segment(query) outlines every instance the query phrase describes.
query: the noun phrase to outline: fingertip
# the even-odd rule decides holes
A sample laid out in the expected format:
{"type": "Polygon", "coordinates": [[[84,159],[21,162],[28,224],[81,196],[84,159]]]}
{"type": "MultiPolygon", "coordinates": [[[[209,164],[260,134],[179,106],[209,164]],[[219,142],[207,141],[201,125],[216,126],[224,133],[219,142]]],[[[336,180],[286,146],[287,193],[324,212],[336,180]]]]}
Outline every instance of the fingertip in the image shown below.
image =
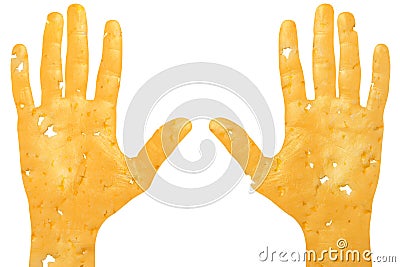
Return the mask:
{"type": "Polygon", "coordinates": [[[238,125],[232,121],[228,119],[220,117],[218,118],[212,119],[209,124],[210,131],[212,127],[212,129],[222,129],[226,130],[228,128],[237,127],[238,125]]]}
{"type": "Polygon", "coordinates": [[[76,31],[84,33],[86,36],[87,32],[87,24],[86,13],[84,7],[78,4],[74,4],[69,6],[67,13],[67,23],[69,27],[68,28],[68,33],[74,32],[76,31]]]}
{"type": "Polygon", "coordinates": [[[192,127],[192,123],[188,119],[184,118],[176,118],[174,119],[169,121],[159,128],[159,130],[161,130],[163,135],[173,133],[173,134],[178,133],[178,139],[174,139],[179,141],[180,142],[183,138],[185,138],[187,134],[191,131],[192,127]]]}
{"type": "Polygon", "coordinates": [[[84,7],[82,5],[78,4],[71,4],[68,8],[67,13],[74,12],[80,13],[84,13],[85,11],[84,7]]]}
{"type": "Polygon", "coordinates": [[[374,51],[376,55],[380,55],[384,56],[389,57],[389,51],[388,47],[384,44],[380,44],[376,45],[376,46],[374,51]]]}
{"type": "Polygon", "coordinates": [[[57,12],[51,12],[53,13],[49,13],[47,17],[47,23],[63,23],[63,18],[62,14],[61,14],[57,12]]]}
{"type": "Polygon", "coordinates": [[[231,142],[232,142],[227,125],[226,124],[227,119],[220,118],[216,118],[216,119],[211,120],[209,124],[209,129],[225,147],[230,153],[232,151],[231,142]]]}
{"type": "Polygon", "coordinates": [[[212,133],[218,137],[227,132],[221,121],[223,120],[221,118],[218,118],[210,120],[209,125],[209,129],[212,133]]]}
{"type": "Polygon", "coordinates": [[[27,71],[28,59],[27,51],[26,47],[22,44],[18,44],[13,47],[11,59],[11,70],[13,75],[17,73],[24,73],[27,71]]]}
{"type": "Polygon", "coordinates": [[[106,22],[105,29],[105,33],[109,33],[115,36],[121,35],[121,28],[119,22],[115,20],[110,20],[106,22]]]}
{"type": "Polygon", "coordinates": [[[344,13],[340,13],[338,17],[338,26],[345,30],[353,30],[353,29],[355,26],[355,19],[352,13],[348,12],[342,12],[344,13]]]}
{"type": "Polygon", "coordinates": [[[212,133],[213,132],[219,127],[219,124],[216,119],[212,119],[213,120],[210,120],[209,125],[209,129],[212,133]]]}
{"type": "Polygon", "coordinates": [[[14,55],[18,58],[22,58],[26,56],[27,55],[27,51],[26,47],[22,44],[17,44],[13,47],[12,51],[12,55],[14,55]]]}
{"type": "Polygon", "coordinates": [[[281,30],[295,30],[296,28],[296,23],[292,20],[286,20],[282,22],[281,26],[281,30]]]}
{"type": "Polygon", "coordinates": [[[297,41],[298,43],[297,36],[297,31],[295,22],[291,20],[287,20],[282,23],[280,30],[279,37],[279,49],[281,50],[287,48],[289,48],[297,50],[297,41]]]}
{"type": "Polygon", "coordinates": [[[182,121],[183,119],[183,124],[180,130],[179,135],[179,142],[183,140],[192,129],[192,124],[190,120],[186,119],[183,118],[182,121]]]}
{"type": "Polygon", "coordinates": [[[317,10],[316,8],[315,17],[316,21],[318,21],[322,24],[321,27],[323,24],[327,24],[333,21],[334,10],[332,6],[328,4],[323,4],[319,6],[318,6],[317,10]]]}
{"type": "Polygon", "coordinates": [[[216,118],[211,121],[209,126],[210,130],[220,134],[221,133],[229,134],[229,135],[233,134],[233,130],[237,131],[239,130],[237,129],[242,130],[241,126],[230,120],[225,118],[216,118]]]}
{"type": "Polygon", "coordinates": [[[333,13],[334,11],[333,7],[331,6],[333,5],[327,4],[322,4],[317,7],[316,12],[317,13],[321,14],[322,13],[333,13]]]}

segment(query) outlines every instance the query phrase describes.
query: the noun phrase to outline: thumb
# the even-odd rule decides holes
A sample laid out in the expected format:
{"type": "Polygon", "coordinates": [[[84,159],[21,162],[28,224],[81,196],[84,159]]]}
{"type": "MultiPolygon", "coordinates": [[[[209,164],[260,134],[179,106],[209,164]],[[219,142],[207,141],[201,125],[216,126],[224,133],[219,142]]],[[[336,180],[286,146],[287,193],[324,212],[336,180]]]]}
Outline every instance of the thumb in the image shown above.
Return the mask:
{"type": "Polygon", "coordinates": [[[159,128],[147,142],[143,148],[139,152],[137,156],[132,159],[128,160],[130,170],[135,172],[133,174],[136,181],[143,190],[147,190],[151,183],[156,173],[162,164],[172,153],[181,141],[192,129],[192,125],[190,121],[184,118],[178,118],[168,122],[159,128]]]}
{"type": "Polygon", "coordinates": [[[235,123],[227,119],[222,118],[218,118],[210,121],[209,128],[212,133],[219,139],[228,151],[243,169],[244,173],[251,176],[253,181],[252,188],[255,190],[261,185],[268,173],[272,163],[272,159],[265,157],[262,152],[254,142],[248,135],[245,130],[235,123]]]}

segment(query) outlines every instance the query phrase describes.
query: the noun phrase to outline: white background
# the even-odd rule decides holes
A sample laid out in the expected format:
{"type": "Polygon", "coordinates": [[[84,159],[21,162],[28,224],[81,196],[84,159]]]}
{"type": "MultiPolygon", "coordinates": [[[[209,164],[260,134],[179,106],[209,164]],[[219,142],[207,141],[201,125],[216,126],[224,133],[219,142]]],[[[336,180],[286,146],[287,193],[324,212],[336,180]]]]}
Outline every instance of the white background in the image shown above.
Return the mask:
{"type": "MultiPolygon", "coordinates": [[[[276,133],[276,152],[280,149],[284,136],[284,113],[278,66],[278,33],[281,22],[286,19],[296,20],[298,29],[300,53],[306,80],[308,97],[313,98],[311,57],[313,24],[315,8],[323,2],[310,0],[276,1],[176,1],[131,1],[113,0],[109,1],[80,1],[86,7],[89,29],[90,70],[88,96],[93,97],[98,65],[100,61],[104,23],[109,19],[117,19],[122,26],[124,42],[123,69],[118,106],[118,140],[122,143],[122,131],[124,116],[131,98],[143,83],[157,73],[175,65],[196,61],[213,62],[229,66],[241,72],[252,80],[262,92],[270,106],[275,121],[276,133]]],[[[248,194],[248,181],[243,180],[227,197],[214,204],[196,209],[178,209],[160,204],[144,194],[133,200],[103,225],[98,236],[96,250],[96,266],[277,266],[278,264],[258,262],[258,253],[268,245],[271,249],[305,250],[305,243],[301,230],[295,221],[260,194],[248,194]]],[[[28,266],[30,238],[30,229],[28,205],[21,179],[16,125],[17,119],[11,92],[9,64],[12,47],[18,42],[27,45],[30,58],[31,82],[35,99],[39,104],[40,96],[39,72],[43,31],[47,14],[56,10],[65,15],[68,6],[72,1],[9,1],[2,3],[0,14],[0,112],[2,119],[0,146],[1,173],[0,178],[0,248],[1,266],[28,266]]],[[[398,241],[400,237],[398,206],[400,198],[399,190],[398,159],[400,129],[398,125],[400,108],[400,47],[399,30],[400,20],[395,1],[329,1],[334,7],[336,16],[345,10],[355,14],[359,36],[362,77],[361,99],[365,105],[370,82],[373,47],[380,42],[389,46],[392,62],[391,88],[385,114],[385,128],[380,179],[374,202],[371,231],[372,247],[375,254],[386,255],[396,255],[400,261],[398,241]]],[[[199,158],[197,141],[181,143],[181,150],[188,159],[199,158]]],[[[221,161],[228,161],[230,156],[220,144],[216,143],[218,156],[221,161]]],[[[192,135],[203,136],[208,135],[206,125],[195,125],[192,135]]],[[[246,127],[247,131],[258,139],[256,128],[246,127]]],[[[174,108],[174,101],[161,110],[166,113],[174,108]]],[[[148,130],[150,134],[160,125],[154,121],[154,127],[148,130]]],[[[163,174],[168,175],[169,166],[163,166],[163,174]]],[[[238,114],[247,112],[233,106],[238,114]]],[[[336,55],[339,52],[336,39],[336,55]]]]}

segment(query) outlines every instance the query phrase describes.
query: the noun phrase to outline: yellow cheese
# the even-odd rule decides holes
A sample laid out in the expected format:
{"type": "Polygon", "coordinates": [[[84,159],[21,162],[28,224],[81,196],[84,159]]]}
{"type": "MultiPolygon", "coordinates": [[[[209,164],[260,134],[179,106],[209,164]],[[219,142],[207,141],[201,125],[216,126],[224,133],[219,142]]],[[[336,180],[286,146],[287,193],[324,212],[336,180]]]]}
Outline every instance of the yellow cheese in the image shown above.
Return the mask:
{"type": "Polygon", "coordinates": [[[42,103],[38,108],[34,106],[29,82],[27,53],[24,45],[16,45],[13,51],[14,57],[11,63],[12,84],[14,97],[18,113],[18,133],[22,176],[29,203],[31,222],[32,236],[30,267],[40,267],[48,255],[54,258],[55,262],[48,265],[60,267],[83,266],[87,267],[94,266],[94,252],[96,235],[103,222],[133,198],[147,189],[159,167],[180,141],[191,129],[191,124],[185,119],[176,119],[167,123],[157,130],[136,158],[128,159],[121,153],[116,140],[116,105],[121,71],[122,49],[121,31],[118,22],[110,21],[106,23],[102,60],[97,81],[96,95],[94,100],[86,100],[86,90],[88,71],[87,29],[85,11],[81,5],[72,5],[68,10],[68,46],[66,66],[66,98],[62,97],[60,85],[63,80],[61,62],[61,43],[63,24],[63,18],[59,13],[53,13],[48,16],[44,35],[41,71],[42,103]],[[164,151],[165,139],[171,149],[164,151]],[[128,167],[129,163],[134,169],[132,175],[128,167]],[[141,181],[140,187],[136,179],[141,181]]]}
{"type": "MultiPolygon", "coordinates": [[[[251,175],[256,182],[265,179],[257,191],[267,197],[297,221],[303,230],[306,239],[307,249],[316,251],[318,255],[330,247],[339,250],[337,240],[345,240],[348,245],[347,249],[357,249],[361,253],[370,248],[369,239],[369,227],[373,199],[379,176],[383,128],[383,112],[388,93],[390,65],[388,48],[383,45],[377,45],[374,55],[372,84],[367,107],[360,106],[359,99],[360,69],[358,51],[357,33],[353,30],[354,18],[349,12],[339,15],[338,24],[341,47],[339,73],[339,98],[335,93],[336,76],[333,49],[333,8],[328,5],[322,5],[317,9],[315,22],[314,35],[313,64],[316,100],[306,99],[304,80],[298,52],[296,27],[293,21],[283,21],[280,33],[280,71],[285,104],[285,139],[281,151],[272,159],[265,158],[259,149],[241,127],[230,121],[220,118],[210,122],[210,129],[240,163],[246,174],[251,175]],[[255,170],[272,160],[272,165],[267,176],[260,176],[255,170]]],[[[326,256],[321,262],[310,260],[307,266],[354,266],[354,262],[344,262],[332,261],[326,256]]],[[[371,262],[362,259],[356,266],[370,266],[371,262]]]]}

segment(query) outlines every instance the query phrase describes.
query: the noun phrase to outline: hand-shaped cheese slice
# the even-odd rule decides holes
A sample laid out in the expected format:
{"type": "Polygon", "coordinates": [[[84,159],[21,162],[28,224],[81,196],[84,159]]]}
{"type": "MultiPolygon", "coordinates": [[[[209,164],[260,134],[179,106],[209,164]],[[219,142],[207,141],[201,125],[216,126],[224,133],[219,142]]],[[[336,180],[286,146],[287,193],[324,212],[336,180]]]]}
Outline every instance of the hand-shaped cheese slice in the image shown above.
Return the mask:
{"type": "MultiPolygon", "coordinates": [[[[244,171],[256,181],[264,181],[256,190],[267,197],[295,219],[301,227],[306,239],[307,249],[316,251],[318,256],[330,247],[337,249],[337,241],[345,239],[348,244],[348,249],[369,250],[369,228],[373,199],[379,176],[383,128],[383,112],[388,93],[390,65],[388,48],[379,44],[374,51],[372,82],[367,107],[362,107],[359,102],[360,68],[357,34],[354,30],[354,17],[349,13],[342,13],[338,19],[340,45],[339,86],[339,98],[335,89],[336,76],[333,43],[333,8],[328,5],[321,5],[316,12],[314,31],[313,65],[315,100],[307,100],[304,79],[299,57],[296,28],[293,21],[283,21],[279,38],[281,80],[285,104],[285,139],[281,151],[272,159],[266,158],[242,128],[234,123],[225,119],[216,119],[210,123],[210,129],[240,163],[244,171]],[[256,171],[272,161],[272,165],[266,177],[256,171]]],[[[333,262],[326,258],[320,262],[309,260],[307,266],[353,266],[353,262],[333,262]]],[[[370,262],[362,259],[356,266],[370,266],[370,262]]]]}
{"type": "Polygon", "coordinates": [[[85,11],[81,5],[71,5],[68,10],[68,41],[65,80],[66,90],[63,98],[61,85],[63,81],[61,58],[61,44],[63,25],[63,17],[57,13],[51,13],[48,17],[44,34],[41,70],[42,102],[38,108],[34,106],[29,80],[27,51],[23,45],[16,45],[13,51],[14,57],[11,62],[12,87],[18,114],[18,130],[21,168],[24,185],[28,197],[31,219],[32,237],[30,267],[40,267],[49,254],[56,260],[49,266],[83,266],[87,267],[94,266],[94,252],[96,235],[103,222],[133,198],[147,189],[161,164],[190,130],[192,125],[185,119],[176,119],[159,128],[135,158],[127,159],[120,150],[116,138],[116,104],[120,82],[122,55],[122,39],[120,25],[115,21],[110,21],[105,25],[103,52],[97,80],[95,100],[86,100],[86,92],[88,73],[88,54],[87,27],[85,11]]]}

